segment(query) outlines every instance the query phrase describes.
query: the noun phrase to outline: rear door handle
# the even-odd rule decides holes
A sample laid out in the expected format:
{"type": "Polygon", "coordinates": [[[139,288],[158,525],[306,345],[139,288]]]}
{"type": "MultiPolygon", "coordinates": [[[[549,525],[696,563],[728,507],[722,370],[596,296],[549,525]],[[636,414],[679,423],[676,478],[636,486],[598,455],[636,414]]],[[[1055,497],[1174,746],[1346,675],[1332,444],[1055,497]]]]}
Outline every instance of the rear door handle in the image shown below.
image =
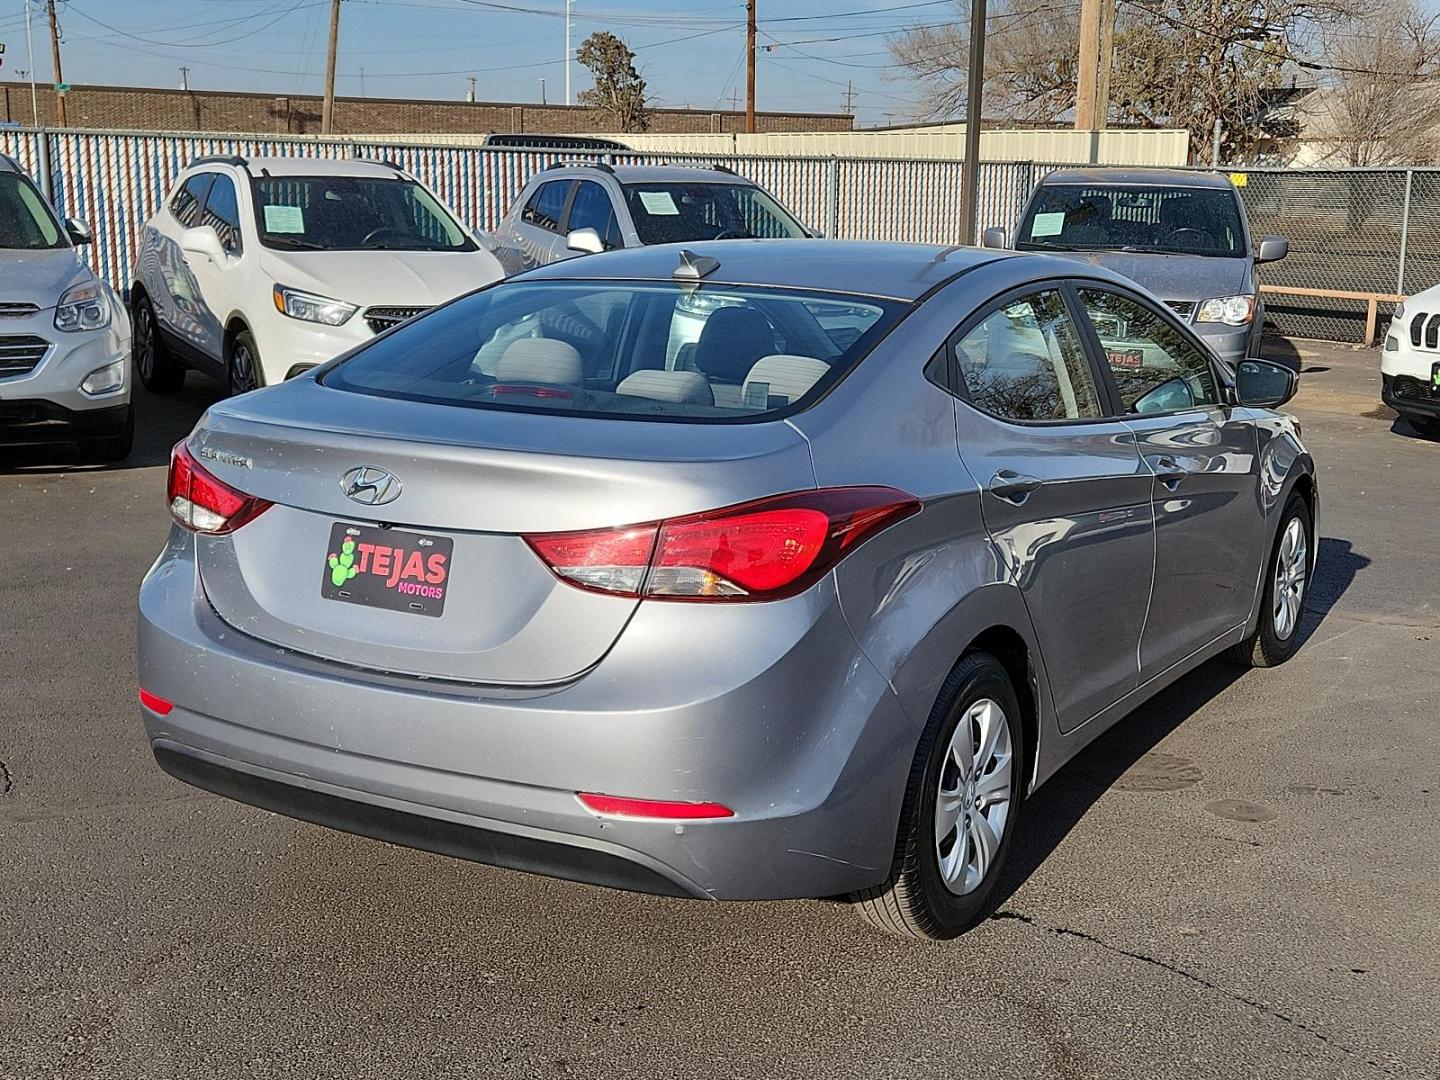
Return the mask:
{"type": "Polygon", "coordinates": [[[1172,455],[1159,455],[1146,459],[1158,481],[1172,492],[1178,489],[1179,485],[1189,474],[1189,470],[1180,464],[1172,455]]]}
{"type": "Polygon", "coordinates": [[[1007,469],[1001,469],[994,474],[989,485],[989,493],[1018,505],[1024,503],[1031,493],[1042,485],[1042,481],[1035,477],[1023,474],[1007,469]]]}

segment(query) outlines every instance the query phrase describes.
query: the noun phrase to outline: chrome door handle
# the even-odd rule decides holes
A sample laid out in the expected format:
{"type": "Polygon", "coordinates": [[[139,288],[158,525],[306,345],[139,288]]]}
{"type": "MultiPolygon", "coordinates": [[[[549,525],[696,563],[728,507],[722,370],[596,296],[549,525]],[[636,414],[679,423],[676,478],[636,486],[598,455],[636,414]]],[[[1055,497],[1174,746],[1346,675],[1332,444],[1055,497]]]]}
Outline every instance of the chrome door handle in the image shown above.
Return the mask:
{"type": "Polygon", "coordinates": [[[1007,469],[1001,469],[995,473],[990,482],[988,491],[993,495],[1019,505],[1024,503],[1032,492],[1042,485],[1042,481],[1035,477],[1023,474],[1007,469]]]}
{"type": "Polygon", "coordinates": [[[1157,480],[1169,490],[1173,492],[1178,489],[1179,485],[1189,474],[1189,470],[1180,464],[1172,455],[1161,455],[1147,459],[1149,464],[1157,480]]]}

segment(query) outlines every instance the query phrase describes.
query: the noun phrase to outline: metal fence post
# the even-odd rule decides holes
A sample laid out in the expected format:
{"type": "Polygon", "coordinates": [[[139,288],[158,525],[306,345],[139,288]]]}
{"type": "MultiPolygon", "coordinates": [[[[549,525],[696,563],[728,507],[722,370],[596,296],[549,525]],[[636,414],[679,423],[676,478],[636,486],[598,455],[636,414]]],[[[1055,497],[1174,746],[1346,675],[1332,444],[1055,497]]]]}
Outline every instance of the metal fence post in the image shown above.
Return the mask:
{"type": "Polygon", "coordinates": [[[826,179],[828,196],[827,201],[827,213],[825,235],[832,239],[838,238],[840,192],[839,161],[837,157],[832,156],[827,160],[826,179]]]}
{"type": "Polygon", "coordinates": [[[50,142],[50,134],[47,130],[42,128],[37,132],[37,170],[41,191],[53,206],[55,202],[55,194],[50,142]]]}
{"type": "Polygon", "coordinates": [[[1408,242],[1408,236],[1413,178],[1413,169],[1407,169],[1402,214],[1396,293],[1398,295],[1405,295],[1404,284],[1408,242]]]}

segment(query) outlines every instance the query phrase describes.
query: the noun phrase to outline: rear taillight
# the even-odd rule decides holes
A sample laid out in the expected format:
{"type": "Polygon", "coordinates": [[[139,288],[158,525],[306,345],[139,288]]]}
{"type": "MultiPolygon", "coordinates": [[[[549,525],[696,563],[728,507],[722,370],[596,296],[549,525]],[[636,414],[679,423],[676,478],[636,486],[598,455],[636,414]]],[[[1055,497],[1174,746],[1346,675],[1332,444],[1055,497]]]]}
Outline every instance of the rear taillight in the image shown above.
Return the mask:
{"type": "Polygon", "coordinates": [[[185,443],[181,441],[172,451],[167,490],[169,509],[176,522],[188,530],[209,534],[231,533],[256,517],[269,507],[271,503],[237,490],[215,477],[202,467],[185,443]]]}
{"type": "Polygon", "coordinates": [[[625,596],[687,601],[710,600],[752,601],[777,599],[804,591],[869,536],[921,509],[917,498],[889,487],[861,486],[823,489],[783,495],[685,517],[621,528],[525,536],[526,541],[560,579],[581,588],[625,596]]]}

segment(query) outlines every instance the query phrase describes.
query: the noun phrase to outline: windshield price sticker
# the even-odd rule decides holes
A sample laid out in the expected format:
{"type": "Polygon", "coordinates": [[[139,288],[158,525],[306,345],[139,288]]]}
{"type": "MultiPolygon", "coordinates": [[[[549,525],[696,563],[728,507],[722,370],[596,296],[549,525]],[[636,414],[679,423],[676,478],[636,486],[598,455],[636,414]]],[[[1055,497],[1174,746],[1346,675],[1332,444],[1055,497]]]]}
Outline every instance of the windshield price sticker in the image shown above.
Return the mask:
{"type": "Polygon", "coordinates": [[[638,195],[647,213],[651,215],[672,216],[678,216],[679,211],[670,192],[666,191],[640,191],[638,195]]]}
{"type": "Polygon", "coordinates": [[[1065,221],[1065,211],[1035,213],[1031,229],[1031,237],[1035,238],[1058,235],[1062,232],[1065,221]]]}
{"type": "Polygon", "coordinates": [[[305,229],[302,208],[297,206],[277,205],[265,205],[263,209],[266,231],[272,233],[304,233],[305,229]]]}

